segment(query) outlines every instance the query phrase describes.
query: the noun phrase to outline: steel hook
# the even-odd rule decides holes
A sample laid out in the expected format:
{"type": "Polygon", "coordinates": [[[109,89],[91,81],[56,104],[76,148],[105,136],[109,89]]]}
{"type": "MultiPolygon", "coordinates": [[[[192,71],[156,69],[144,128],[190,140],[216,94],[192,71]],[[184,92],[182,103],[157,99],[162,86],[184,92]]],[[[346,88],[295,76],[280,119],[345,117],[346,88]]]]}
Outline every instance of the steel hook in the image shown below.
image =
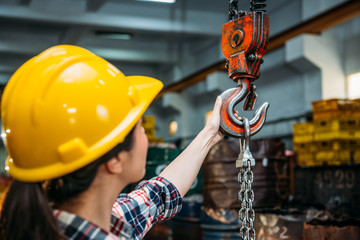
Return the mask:
{"type": "MultiPolygon", "coordinates": [[[[239,82],[239,87],[229,89],[225,91],[220,95],[223,100],[222,106],[220,112],[220,129],[225,133],[233,137],[238,138],[245,138],[245,133],[244,135],[245,130],[243,121],[238,119],[234,114],[234,110],[235,106],[239,103],[246,97],[249,92],[250,88],[249,79],[241,79],[239,82]]],[[[250,135],[252,136],[259,132],[265,123],[267,110],[268,110],[269,104],[268,102],[265,102],[260,108],[256,110],[253,118],[249,121],[250,127],[250,135]]]]}

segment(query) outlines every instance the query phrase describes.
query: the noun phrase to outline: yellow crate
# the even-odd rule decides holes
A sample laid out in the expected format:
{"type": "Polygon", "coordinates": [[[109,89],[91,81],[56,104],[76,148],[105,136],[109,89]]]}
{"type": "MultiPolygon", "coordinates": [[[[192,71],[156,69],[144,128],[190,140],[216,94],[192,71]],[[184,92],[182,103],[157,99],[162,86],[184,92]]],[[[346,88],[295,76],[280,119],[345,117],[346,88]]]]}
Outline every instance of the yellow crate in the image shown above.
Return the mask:
{"type": "Polygon", "coordinates": [[[313,141],[314,139],[313,132],[314,134],[314,124],[311,122],[303,122],[299,123],[293,124],[293,139],[294,143],[305,143],[313,141]]]}
{"type": "Polygon", "coordinates": [[[318,132],[333,131],[356,130],[360,130],[360,118],[334,118],[330,119],[326,119],[317,121],[314,121],[315,133],[318,132]]]}
{"type": "Polygon", "coordinates": [[[297,165],[302,166],[315,166],[315,161],[314,154],[312,153],[298,152],[297,155],[297,165]]]}
{"type": "Polygon", "coordinates": [[[149,137],[148,136],[149,143],[155,144],[158,143],[162,143],[163,142],[163,138],[149,137]]]}
{"type": "Polygon", "coordinates": [[[315,166],[333,166],[348,165],[348,163],[346,163],[339,161],[335,161],[319,160],[315,160],[315,166]]]}
{"type": "Polygon", "coordinates": [[[320,100],[312,102],[313,112],[318,112],[332,110],[360,110],[360,100],[356,99],[357,100],[345,99],[329,99],[327,100],[320,100]]]}
{"type": "Polygon", "coordinates": [[[299,153],[311,153],[315,151],[316,151],[316,147],[314,142],[301,142],[303,143],[294,142],[294,147],[293,145],[294,151],[295,151],[299,153]]]}
{"type": "Polygon", "coordinates": [[[153,116],[148,115],[144,115],[142,118],[143,122],[143,125],[154,126],[155,126],[155,117],[153,116]]]}
{"type": "Polygon", "coordinates": [[[334,139],[341,140],[360,140],[360,130],[358,131],[343,131],[325,132],[321,132],[315,133],[314,138],[315,141],[323,141],[336,140],[334,139]]]}
{"type": "Polygon", "coordinates": [[[151,137],[155,137],[155,129],[153,128],[143,128],[145,129],[145,133],[148,138],[151,137]]]}
{"type": "Polygon", "coordinates": [[[335,119],[327,119],[314,121],[315,130],[314,131],[314,140],[319,141],[325,141],[337,139],[352,140],[356,140],[360,139],[360,118],[337,118],[335,119]]]}
{"type": "Polygon", "coordinates": [[[329,141],[318,141],[313,143],[312,146],[312,150],[317,151],[315,152],[328,151],[338,151],[342,150],[351,151],[355,151],[359,149],[360,149],[360,140],[331,140],[329,141]]]}
{"type": "Polygon", "coordinates": [[[296,143],[308,143],[313,141],[314,140],[314,136],[313,134],[310,134],[306,135],[294,135],[293,138],[293,142],[296,143]]]}
{"type": "Polygon", "coordinates": [[[354,156],[354,163],[360,163],[360,150],[356,150],[358,151],[355,151],[354,156]]]}
{"type": "Polygon", "coordinates": [[[316,120],[323,120],[333,118],[347,117],[348,118],[360,118],[360,100],[358,99],[353,100],[347,99],[332,99],[328,100],[324,100],[316,101],[312,103],[313,107],[313,119],[316,120]]]}
{"type": "Polygon", "coordinates": [[[143,116],[142,119],[143,119],[142,126],[143,127],[148,138],[155,138],[155,117],[153,116],[143,116]]]}
{"type": "Polygon", "coordinates": [[[360,110],[341,110],[337,111],[329,110],[330,111],[313,112],[313,120],[315,121],[320,120],[324,120],[334,118],[339,118],[343,117],[350,118],[360,118],[360,110]]]}
{"type": "Polygon", "coordinates": [[[313,122],[300,122],[302,123],[297,123],[293,124],[293,134],[296,135],[305,135],[312,134],[314,131],[314,126],[313,122]]]}
{"type": "Polygon", "coordinates": [[[344,150],[340,150],[338,151],[322,151],[315,153],[315,161],[318,162],[327,163],[327,165],[346,164],[356,163],[360,161],[360,150],[352,151],[344,150]]]}

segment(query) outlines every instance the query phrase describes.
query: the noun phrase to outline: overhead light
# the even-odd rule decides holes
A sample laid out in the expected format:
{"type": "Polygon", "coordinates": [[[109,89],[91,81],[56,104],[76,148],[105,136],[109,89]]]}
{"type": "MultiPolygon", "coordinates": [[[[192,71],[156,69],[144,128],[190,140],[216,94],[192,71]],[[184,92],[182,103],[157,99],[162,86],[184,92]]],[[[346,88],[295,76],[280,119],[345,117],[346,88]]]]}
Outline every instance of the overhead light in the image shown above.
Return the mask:
{"type": "Polygon", "coordinates": [[[119,32],[103,31],[97,31],[96,30],[95,35],[102,38],[114,39],[121,40],[128,40],[132,39],[133,35],[130,33],[119,32]]]}
{"type": "Polygon", "coordinates": [[[347,83],[347,93],[348,97],[352,99],[356,98],[360,98],[360,72],[354,74],[352,74],[348,76],[347,83]]]}
{"type": "Polygon", "coordinates": [[[176,2],[176,0],[136,0],[136,1],[151,2],[166,3],[167,3],[171,4],[176,2]]]}
{"type": "Polygon", "coordinates": [[[169,132],[171,136],[172,134],[172,136],[176,134],[178,129],[178,123],[175,121],[171,121],[169,124],[169,132]]]}

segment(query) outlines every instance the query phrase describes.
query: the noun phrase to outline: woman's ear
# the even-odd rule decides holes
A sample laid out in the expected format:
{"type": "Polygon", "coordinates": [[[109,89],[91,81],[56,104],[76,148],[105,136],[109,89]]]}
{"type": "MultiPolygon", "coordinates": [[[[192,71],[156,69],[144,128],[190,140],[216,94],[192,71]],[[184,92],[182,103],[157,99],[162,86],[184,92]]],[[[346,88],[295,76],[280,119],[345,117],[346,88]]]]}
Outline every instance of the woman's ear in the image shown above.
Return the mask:
{"type": "Polygon", "coordinates": [[[115,156],[105,163],[106,168],[110,173],[114,174],[118,174],[122,173],[124,167],[124,163],[126,160],[126,152],[124,151],[122,151],[115,156]]]}

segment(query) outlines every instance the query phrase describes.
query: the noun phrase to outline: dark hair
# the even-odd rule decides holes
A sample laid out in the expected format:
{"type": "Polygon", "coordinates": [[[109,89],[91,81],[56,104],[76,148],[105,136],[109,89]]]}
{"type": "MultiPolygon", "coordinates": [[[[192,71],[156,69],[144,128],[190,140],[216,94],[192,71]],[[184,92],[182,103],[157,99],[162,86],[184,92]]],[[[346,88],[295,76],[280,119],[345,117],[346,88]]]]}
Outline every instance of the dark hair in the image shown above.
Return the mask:
{"type": "Polygon", "coordinates": [[[90,164],[74,172],[59,178],[43,182],[31,183],[20,182],[15,180],[12,184],[7,194],[1,210],[0,221],[0,239],[5,240],[21,240],[25,239],[40,240],[46,239],[53,240],[66,239],[59,231],[56,220],[53,216],[52,209],[49,203],[53,203],[55,207],[65,201],[70,199],[83,192],[91,185],[97,173],[99,166],[118,154],[121,151],[130,151],[133,145],[133,137],[134,127],[126,137],[124,141],[116,146],[106,154],[90,164]]]}

